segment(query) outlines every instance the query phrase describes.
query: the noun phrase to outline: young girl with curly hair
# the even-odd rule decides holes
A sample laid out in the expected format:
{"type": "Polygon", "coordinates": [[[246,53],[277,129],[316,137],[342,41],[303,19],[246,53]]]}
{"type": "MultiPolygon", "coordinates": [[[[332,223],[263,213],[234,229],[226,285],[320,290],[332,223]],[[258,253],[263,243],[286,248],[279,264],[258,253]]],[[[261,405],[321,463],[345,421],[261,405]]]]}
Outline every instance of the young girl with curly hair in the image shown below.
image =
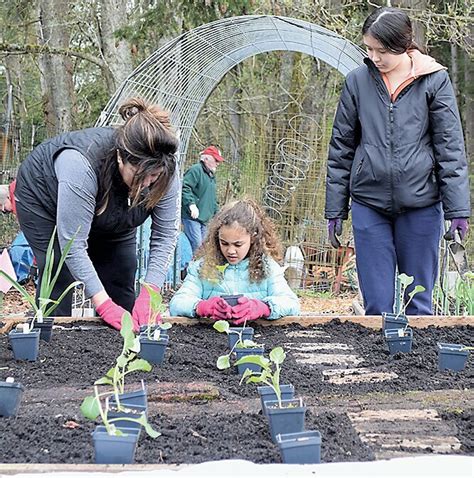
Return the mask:
{"type": "Polygon", "coordinates": [[[170,314],[175,316],[208,317],[214,320],[230,320],[236,325],[259,318],[276,319],[286,315],[298,315],[300,311],[299,301],[285,280],[283,270],[276,262],[281,259],[281,246],[277,237],[274,225],[261,208],[252,200],[246,199],[231,203],[223,207],[210,223],[207,236],[197,255],[196,261],[190,264],[185,281],[170,302],[170,314]],[[242,294],[236,305],[231,306],[221,296],[229,294],[242,294]]]}

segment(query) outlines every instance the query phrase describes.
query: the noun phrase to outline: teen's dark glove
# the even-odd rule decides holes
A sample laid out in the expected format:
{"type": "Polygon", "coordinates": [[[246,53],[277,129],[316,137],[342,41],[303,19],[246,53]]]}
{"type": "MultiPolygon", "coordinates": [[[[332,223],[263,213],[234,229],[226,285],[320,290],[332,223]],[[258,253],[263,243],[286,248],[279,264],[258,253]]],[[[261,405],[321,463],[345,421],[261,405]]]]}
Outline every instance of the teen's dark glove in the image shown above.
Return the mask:
{"type": "Polygon", "coordinates": [[[235,325],[239,325],[247,321],[255,320],[259,318],[268,318],[271,313],[270,309],[268,305],[262,301],[257,299],[250,299],[246,297],[239,297],[237,305],[232,307],[232,317],[235,319],[232,323],[235,325]]]}
{"type": "MultiPolygon", "coordinates": [[[[145,286],[142,286],[139,295],[136,300],[132,311],[132,315],[134,327],[135,331],[139,330],[140,326],[147,325],[150,315],[150,295],[148,291],[145,286]]],[[[160,292],[160,289],[156,286],[152,284],[146,284],[150,287],[156,292],[160,292]]],[[[161,315],[158,314],[156,318],[156,323],[158,324],[162,322],[161,315]]]]}
{"type": "Polygon", "coordinates": [[[336,249],[340,247],[340,240],[336,237],[342,235],[342,219],[338,218],[332,218],[334,219],[329,219],[327,224],[328,228],[328,236],[331,243],[332,247],[336,248],[336,249]]]}
{"type": "Polygon", "coordinates": [[[95,308],[97,312],[105,322],[114,328],[120,331],[121,327],[122,318],[126,311],[126,310],[120,306],[116,304],[110,298],[95,308]]]}
{"type": "Polygon", "coordinates": [[[220,297],[212,297],[212,298],[205,300],[199,302],[196,308],[196,314],[201,317],[209,317],[213,320],[229,320],[232,316],[232,311],[231,307],[225,300],[220,297]]]}
{"type": "Polygon", "coordinates": [[[467,233],[469,227],[467,218],[451,218],[451,224],[449,229],[444,236],[444,240],[454,240],[455,231],[458,231],[461,242],[467,233]]]}

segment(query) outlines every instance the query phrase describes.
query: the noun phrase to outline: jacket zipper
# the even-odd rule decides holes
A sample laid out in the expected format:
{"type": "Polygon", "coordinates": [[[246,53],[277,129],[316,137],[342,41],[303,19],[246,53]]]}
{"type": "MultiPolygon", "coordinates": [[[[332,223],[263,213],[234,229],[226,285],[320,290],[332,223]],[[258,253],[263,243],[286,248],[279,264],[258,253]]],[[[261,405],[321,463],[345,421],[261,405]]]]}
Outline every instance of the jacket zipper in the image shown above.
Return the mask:
{"type": "Polygon", "coordinates": [[[364,159],[362,159],[358,165],[356,171],[356,176],[358,176],[359,175],[363,165],[364,159]]]}
{"type": "Polygon", "coordinates": [[[391,194],[391,203],[394,211],[396,209],[394,203],[394,170],[395,164],[393,156],[393,124],[394,120],[393,109],[393,103],[390,98],[389,114],[390,128],[390,156],[391,166],[390,170],[391,194]]]}

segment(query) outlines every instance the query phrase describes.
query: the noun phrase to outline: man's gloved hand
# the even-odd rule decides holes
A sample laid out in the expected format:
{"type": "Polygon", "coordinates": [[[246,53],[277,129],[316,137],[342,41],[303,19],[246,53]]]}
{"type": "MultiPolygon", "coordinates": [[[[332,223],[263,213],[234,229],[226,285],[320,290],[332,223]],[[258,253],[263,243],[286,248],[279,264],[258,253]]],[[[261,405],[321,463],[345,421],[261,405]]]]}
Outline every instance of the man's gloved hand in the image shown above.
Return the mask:
{"type": "Polygon", "coordinates": [[[265,318],[269,317],[271,313],[270,309],[268,305],[262,301],[257,299],[250,299],[247,297],[239,297],[237,305],[232,307],[232,317],[235,319],[232,323],[235,325],[240,325],[246,321],[250,321],[255,320],[259,318],[265,318]]]}
{"type": "MultiPolygon", "coordinates": [[[[136,300],[132,312],[132,317],[135,331],[139,330],[140,326],[147,325],[149,320],[151,311],[150,306],[150,295],[146,287],[142,285],[139,295],[136,300]]],[[[150,287],[156,292],[160,292],[160,289],[156,286],[152,284],[146,284],[150,287]]],[[[161,314],[158,314],[155,319],[155,323],[158,324],[162,322],[161,314]]]]}
{"type": "Polygon", "coordinates": [[[458,231],[461,241],[463,240],[467,233],[469,227],[467,218],[452,218],[451,221],[450,227],[444,236],[444,239],[448,241],[454,240],[455,236],[455,232],[458,231]]]}
{"type": "Polygon", "coordinates": [[[120,306],[116,304],[110,298],[95,308],[97,312],[105,322],[117,330],[121,329],[122,316],[126,313],[126,310],[120,306]]]}
{"type": "Polygon", "coordinates": [[[231,307],[225,300],[220,297],[212,297],[212,298],[205,300],[199,302],[196,308],[196,314],[201,317],[209,317],[213,320],[229,320],[232,316],[232,311],[231,307]]]}
{"type": "Polygon", "coordinates": [[[331,243],[332,247],[336,248],[336,249],[340,247],[340,240],[336,237],[342,235],[342,219],[338,218],[333,218],[335,219],[329,219],[328,222],[328,236],[331,243]]]}
{"type": "Polygon", "coordinates": [[[194,204],[191,204],[189,207],[190,212],[192,220],[193,219],[197,219],[199,216],[199,211],[198,207],[194,204]]]}

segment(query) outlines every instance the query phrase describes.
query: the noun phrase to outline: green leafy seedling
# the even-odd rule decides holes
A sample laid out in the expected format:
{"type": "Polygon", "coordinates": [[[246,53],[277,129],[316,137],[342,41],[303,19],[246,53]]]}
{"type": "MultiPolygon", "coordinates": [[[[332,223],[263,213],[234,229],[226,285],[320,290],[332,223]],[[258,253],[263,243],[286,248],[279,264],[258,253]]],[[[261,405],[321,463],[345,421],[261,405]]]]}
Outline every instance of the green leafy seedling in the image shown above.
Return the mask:
{"type": "Polygon", "coordinates": [[[150,301],[148,319],[146,334],[148,339],[158,341],[160,338],[162,330],[167,330],[171,328],[172,324],[168,322],[164,323],[159,319],[162,313],[166,311],[166,306],[164,305],[161,293],[155,290],[146,282],[142,281],[142,286],[146,288],[150,296],[150,301]],[[153,330],[156,325],[159,326],[154,330],[153,330]]]}
{"type": "Polygon", "coordinates": [[[234,365],[250,364],[254,364],[261,367],[261,372],[253,371],[247,368],[241,378],[241,383],[245,380],[247,384],[251,383],[256,384],[264,383],[272,388],[277,397],[279,408],[282,408],[280,381],[281,366],[285,359],[286,355],[282,347],[276,347],[269,353],[269,359],[261,355],[248,355],[241,358],[234,365]]]}
{"type": "Polygon", "coordinates": [[[223,355],[218,357],[216,365],[219,370],[226,369],[230,367],[230,359],[231,355],[235,348],[249,348],[258,346],[258,344],[251,340],[243,339],[243,333],[246,323],[245,321],[240,331],[230,330],[230,326],[228,322],[224,320],[220,320],[213,323],[213,328],[217,331],[221,333],[226,333],[227,335],[234,334],[238,334],[238,339],[233,347],[228,354],[223,355]]]}
{"type": "Polygon", "coordinates": [[[34,316],[30,324],[23,324],[23,329],[27,332],[31,331],[34,327],[35,321],[42,323],[44,318],[50,316],[59,305],[69,292],[73,288],[81,282],[73,281],[61,294],[57,300],[51,299],[51,295],[70,249],[77,233],[68,241],[64,247],[55,271],[53,272],[55,255],[54,252],[54,244],[56,232],[56,226],[49,241],[45,259],[45,265],[38,294],[38,302],[35,300],[35,296],[31,294],[21,285],[18,282],[3,271],[0,271],[0,276],[7,280],[22,296],[30,305],[34,311],[34,316]]]}
{"type": "MultiPolygon", "coordinates": [[[[147,372],[151,371],[151,367],[150,363],[137,357],[140,348],[139,339],[133,332],[133,322],[130,314],[128,312],[123,315],[122,321],[122,325],[120,333],[123,339],[123,345],[122,350],[116,361],[115,366],[110,369],[105,375],[94,383],[94,395],[85,397],[80,408],[84,416],[89,419],[95,420],[100,417],[109,434],[120,434],[122,433],[112,424],[119,419],[108,419],[109,403],[109,398],[113,397],[115,401],[115,405],[119,411],[128,411],[120,401],[120,395],[124,393],[126,376],[134,372],[147,372]],[[106,392],[99,393],[98,387],[99,385],[111,387],[106,392]],[[101,403],[105,400],[105,404],[101,403]]],[[[122,420],[126,420],[140,423],[153,439],[161,434],[154,430],[148,423],[144,412],[139,419],[129,418],[119,418],[122,420]]]]}
{"type": "Polygon", "coordinates": [[[416,294],[422,292],[426,290],[424,286],[420,285],[416,285],[412,291],[408,293],[408,300],[404,301],[406,289],[414,282],[414,277],[403,273],[398,276],[400,283],[400,294],[401,298],[402,306],[397,314],[395,318],[397,318],[405,314],[407,307],[413,299],[416,294]]]}

